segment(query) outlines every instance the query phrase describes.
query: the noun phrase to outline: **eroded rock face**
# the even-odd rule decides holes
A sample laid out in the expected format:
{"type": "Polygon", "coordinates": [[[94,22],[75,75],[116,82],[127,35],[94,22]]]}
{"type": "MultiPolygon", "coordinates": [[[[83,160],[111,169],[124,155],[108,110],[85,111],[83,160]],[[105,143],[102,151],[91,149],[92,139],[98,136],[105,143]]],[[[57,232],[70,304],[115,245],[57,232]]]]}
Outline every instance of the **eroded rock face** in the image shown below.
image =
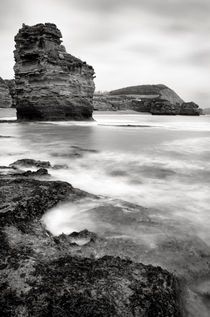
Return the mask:
{"type": "Polygon", "coordinates": [[[132,106],[131,104],[132,109],[138,112],[148,112],[148,114],[151,110],[151,102],[153,101],[149,100],[138,100],[134,99],[133,101],[132,99],[132,106]]]}
{"type": "Polygon", "coordinates": [[[164,100],[156,100],[151,103],[150,113],[154,115],[174,115],[179,114],[180,109],[180,105],[174,105],[169,102],[170,101],[164,100]]]}
{"type": "Polygon", "coordinates": [[[185,102],[181,105],[180,114],[181,115],[192,115],[196,116],[195,115],[199,116],[202,112],[198,105],[196,103],[192,102],[185,102]]]}
{"type": "Polygon", "coordinates": [[[0,77],[0,108],[10,108],[12,105],[12,98],[10,94],[9,89],[5,81],[0,77]]]}
{"type": "Polygon", "coordinates": [[[49,181],[27,177],[23,177],[18,173],[3,175],[0,179],[0,236],[1,240],[0,249],[0,316],[29,317],[51,316],[112,317],[116,316],[127,317],[139,316],[144,317],[180,317],[182,309],[180,298],[180,283],[174,275],[161,268],[134,262],[130,260],[112,256],[105,256],[98,258],[85,256],[85,251],[88,246],[94,248],[95,241],[98,239],[97,235],[86,230],[69,235],[52,236],[45,228],[41,220],[42,215],[50,208],[63,201],[71,201],[91,197],[91,195],[74,188],[68,183],[56,181],[49,181]],[[85,244],[81,245],[81,239],[85,244]]]}
{"type": "Polygon", "coordinates": [[[15,72],[17,118],[20,120],[87,120],[92,118],[92,110],[93,112],[92,100],[94,89],[94,72],[93,68],[77,58],[67,53],[64,46],[61,43],[62,34],[54,24],[47,23],[45,24],[39,24],[32,26],[23,25],[15,37],[16,47],[14,54],[16,63],[14,68],[15,72]]]}

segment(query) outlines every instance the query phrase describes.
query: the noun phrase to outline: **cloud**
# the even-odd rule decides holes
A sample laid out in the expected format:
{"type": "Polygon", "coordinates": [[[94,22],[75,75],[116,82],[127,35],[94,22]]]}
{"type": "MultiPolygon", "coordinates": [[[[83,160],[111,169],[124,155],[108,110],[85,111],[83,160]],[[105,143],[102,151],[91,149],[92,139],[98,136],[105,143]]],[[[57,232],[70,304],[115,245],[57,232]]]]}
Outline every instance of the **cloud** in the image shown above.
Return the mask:
{"type": "Polygon", "coordinates": [[[94,66],[96,73],[96,88],[102,90],[109,90],[126,86],[144,83],[163,83],[173,88],[184,98],[188,100],[195,98],[196,102],[209,106],[210,93],[206,83],[210,78],[209,43],[210,21],[209,17],[210,7],[210,0],[95,0],[1,0],[0,5],[0,37],[2,45],[0,53],[0,77],[12,77],[14,37],[23,22],[30,25],[42,22],[55,22],[62,32],[64,43],[68,51],[94,66]]]}

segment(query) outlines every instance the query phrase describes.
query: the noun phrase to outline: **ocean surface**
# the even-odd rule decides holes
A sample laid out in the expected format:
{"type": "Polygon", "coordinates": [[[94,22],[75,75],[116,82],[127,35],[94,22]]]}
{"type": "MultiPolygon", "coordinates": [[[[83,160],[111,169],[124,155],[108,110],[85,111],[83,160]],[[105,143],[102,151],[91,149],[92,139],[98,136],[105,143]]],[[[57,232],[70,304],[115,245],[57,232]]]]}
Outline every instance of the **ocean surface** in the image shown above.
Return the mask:
{"type": "MultiPolygon", "coordinates": [[[[94,122],[75,122],[7,123],[0,123],[0,165],[6,165],[18,159],[25,158],[31,158],[43,160],[48,160],[53,164],[66,164],[65,168],[49,171],[54,178],[70,182],[73,186],[92,193],[121,199],[147,207],[158,208],[164,212],[164,217],[179,218],[187,219],[196,229],[198,235],[210,245],[210,116],[191,117],[181,116],[156,116],[134,113],[94,112],[94,122]]],[[[75,221],[75,227],[61,226],[58,220],[51,229],[56,234],[63,232],[68,233],[75,230],[87,228],[86,224],[75,221]]],[[[6,119],[15,117],[15,109],[0,109],[0,117],[6,119]]],[[[65,223],[61,216],[60,222],[65,223]]]]}
{"type": "MultiPolygon", "coordinates": [[[[98,206],[98,201],[93,199],[77,203],[68,203],[55,207],[44,216],[43,220],[50,231],[54,234],[67,233],[88,229],[106,237],[118,239],[129,239],[140,245],[147,244],[147,251],[139,259],[146,263],[157,264],[177,272],[198,272],[198,276],[202,276],[202,270],[209,274],[210,242],[210,116],[191,117],[183,116],[154,116],[147,114],[140,114],[133,112],[94,112],[94,122],[60,122],[0,123],[0,165],[7,165],[18,159],[27,158],[50,161],[52,165],[59,164],[62,168],[48,170],[53,179],[67,181],[75,187],[100,196],[106,200],[124,201],[146,207],[150,216],[151,224],[144,227],[138,224],[138,217],[130,218],[127,224],[128,215],[125,209],[116,218],[106,207],[97,216],[89,211],[98,206]]],[[[204,295],[192,307],[192,316],[210,316],[210,304],[204,295]]],[[[196,294],[210,293],[210,279],[205,277],[194,284],[196,294]]],[[[0,109],[0,119],[15,119],[15,109],[0,109]]]]}

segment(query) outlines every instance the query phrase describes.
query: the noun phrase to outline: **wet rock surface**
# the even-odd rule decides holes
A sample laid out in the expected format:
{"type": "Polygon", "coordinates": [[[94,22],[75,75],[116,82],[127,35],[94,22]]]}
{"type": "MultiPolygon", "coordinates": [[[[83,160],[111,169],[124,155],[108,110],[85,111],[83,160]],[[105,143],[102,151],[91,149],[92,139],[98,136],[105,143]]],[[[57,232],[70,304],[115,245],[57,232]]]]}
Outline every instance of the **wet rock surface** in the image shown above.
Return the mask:
{"type": "MultiPolygon", "coordinates": [[[[177,279],[169,272],[160,268],[133,262],[127,259],[112,256],[94,257],[94,250],[96,243],[105,243],[105,239],[102,239],[95,234],[87,230],[66,235],[54,236],[46,230],[41,219],[44,213],[50,208],[64,201],[78,201],[93,196],[74,188],[69,184],[64,182],[44,180],[21,176],[18,169],[16,174],[6,174],[0,178],[0,229],[1,241],[0,250],[1,254],[0,263],[0,310],[1,316],[70,316],[145,316],[153,317],[160,316],[181,316],[182,305],[180,299],[181,288],[177,279]],[[86,256],[86,248],[92,248],[90,255],[86,256]]],[[[2,167],[3,171],[8,167],[2,167]]],[[[15,168],[10,166],[9,170],[15,168]]]]}
{"type": "Polygon", "coordinates": [[[49,161],[43,161],[31,159],[21,159],[16,161],[9,165],[12,167],[22,166],[23,167],[32,167],[43,168],[47,168],[51,167],[51,165],[49,161]]]}
{"type": "Polygon", "coordinates": [[[14,68],[15,72],[16,96],[17,118],[20,120],[88,120],[92,119],[92,110],[93,112],[92,100],[94,89],[94,71],[92,67],[79,59],[67,53],[64,46],[60,44],[62,36],[60,31],[55,24],[48,23],[44,24],[39,24],[32,26],[23,25],[15,37],[16,47],[14,54],[16,63],[14,68]]]}

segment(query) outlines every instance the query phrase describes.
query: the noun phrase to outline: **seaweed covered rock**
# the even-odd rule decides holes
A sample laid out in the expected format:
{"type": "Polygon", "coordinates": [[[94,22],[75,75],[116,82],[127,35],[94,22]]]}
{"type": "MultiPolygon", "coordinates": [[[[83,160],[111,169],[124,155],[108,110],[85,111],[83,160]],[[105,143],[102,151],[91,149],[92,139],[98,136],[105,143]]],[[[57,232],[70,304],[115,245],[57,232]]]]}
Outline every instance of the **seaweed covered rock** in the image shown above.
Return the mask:
{"type": "Polygon", "coordinates": [[[10,108],[12,105],[12,97],[11,97],[9,89],[5,81],[0,77],[0,108],[10,108]]]}
{"type": "Polygon", "coordinates": [[[94,71],[92,67],[79,59],[67,53],[64,46],[61,43],[61,33],[55,24],[48,23],[44,24],[39,24],[32,26],[23,25],[15,37],[16,47],[14,54],[16,63],[14,68],[15,72],[16,96],[17,118],[20,120],[86,120],[91,119],[93,110],[92,99],[95,86],[93,81],[94,75],[94,71]]]}
{"type": "Polygon", "coordinates": [[[84,230],[79,233],[75,232],[69,235],[62,235],[54,237],[47,231],[42,222],[41,218],[48,209],[63,201],[70,201],[93,197],[89,194],[74,188],[69,184],[64,182],[39,180],[28,177],[22,177],[17,169],[17,174],[6,174],[0,178],[0,236],[1,240],[0,249],[0,312],[0,316],[29,317],[61,316],[104,317],[130,317],[134,316],[149,317],[180,317],[182,308],[180,300],[180,284],[173,274],[160,268],[133,262],[129,260],[111,256],[105,256],[97,259],[93,257],[86,258],[81,250],[91,243],[93,248],[94,241],[98,239],[96,234],[84,230]],[[81,247],[78,243],[85,239],[86,244],[81,247]]]}
{"type": "Polygon", "coordinates": [[[33,282],[31,288],[25,297],[25,306],[29,316],[56,316],[109,317],[120,316],[118,317],[147,316],[151,317],[162,316],[180,316],[180,311],[177,299],[177,293],[178,285],[176,279],[167,272],[158,267],[146,266],[134,263],[131,261],[107,256],[97,260],[67,256],[47,263],[38,263],[34,268],[34,279],[41,282],[33,282]]]}
{"type": "Polygon", "coordinates": [[[38,218],[42,216],[46,210],[52,207],[57,203],[62,200],[66,199],[69,194],[75,195],[71,185],[67,183],[61,182],[42,181],[36,179],[23,177],[18,173],[18,175],[14,174],[9,176],[2,177],[0,178],[1,198],[1,207],[0,218],[1,224],[15,224],[16,226],[20,225],[27,229],[27,223],[32,221],[33,219],[38,218]]]}

